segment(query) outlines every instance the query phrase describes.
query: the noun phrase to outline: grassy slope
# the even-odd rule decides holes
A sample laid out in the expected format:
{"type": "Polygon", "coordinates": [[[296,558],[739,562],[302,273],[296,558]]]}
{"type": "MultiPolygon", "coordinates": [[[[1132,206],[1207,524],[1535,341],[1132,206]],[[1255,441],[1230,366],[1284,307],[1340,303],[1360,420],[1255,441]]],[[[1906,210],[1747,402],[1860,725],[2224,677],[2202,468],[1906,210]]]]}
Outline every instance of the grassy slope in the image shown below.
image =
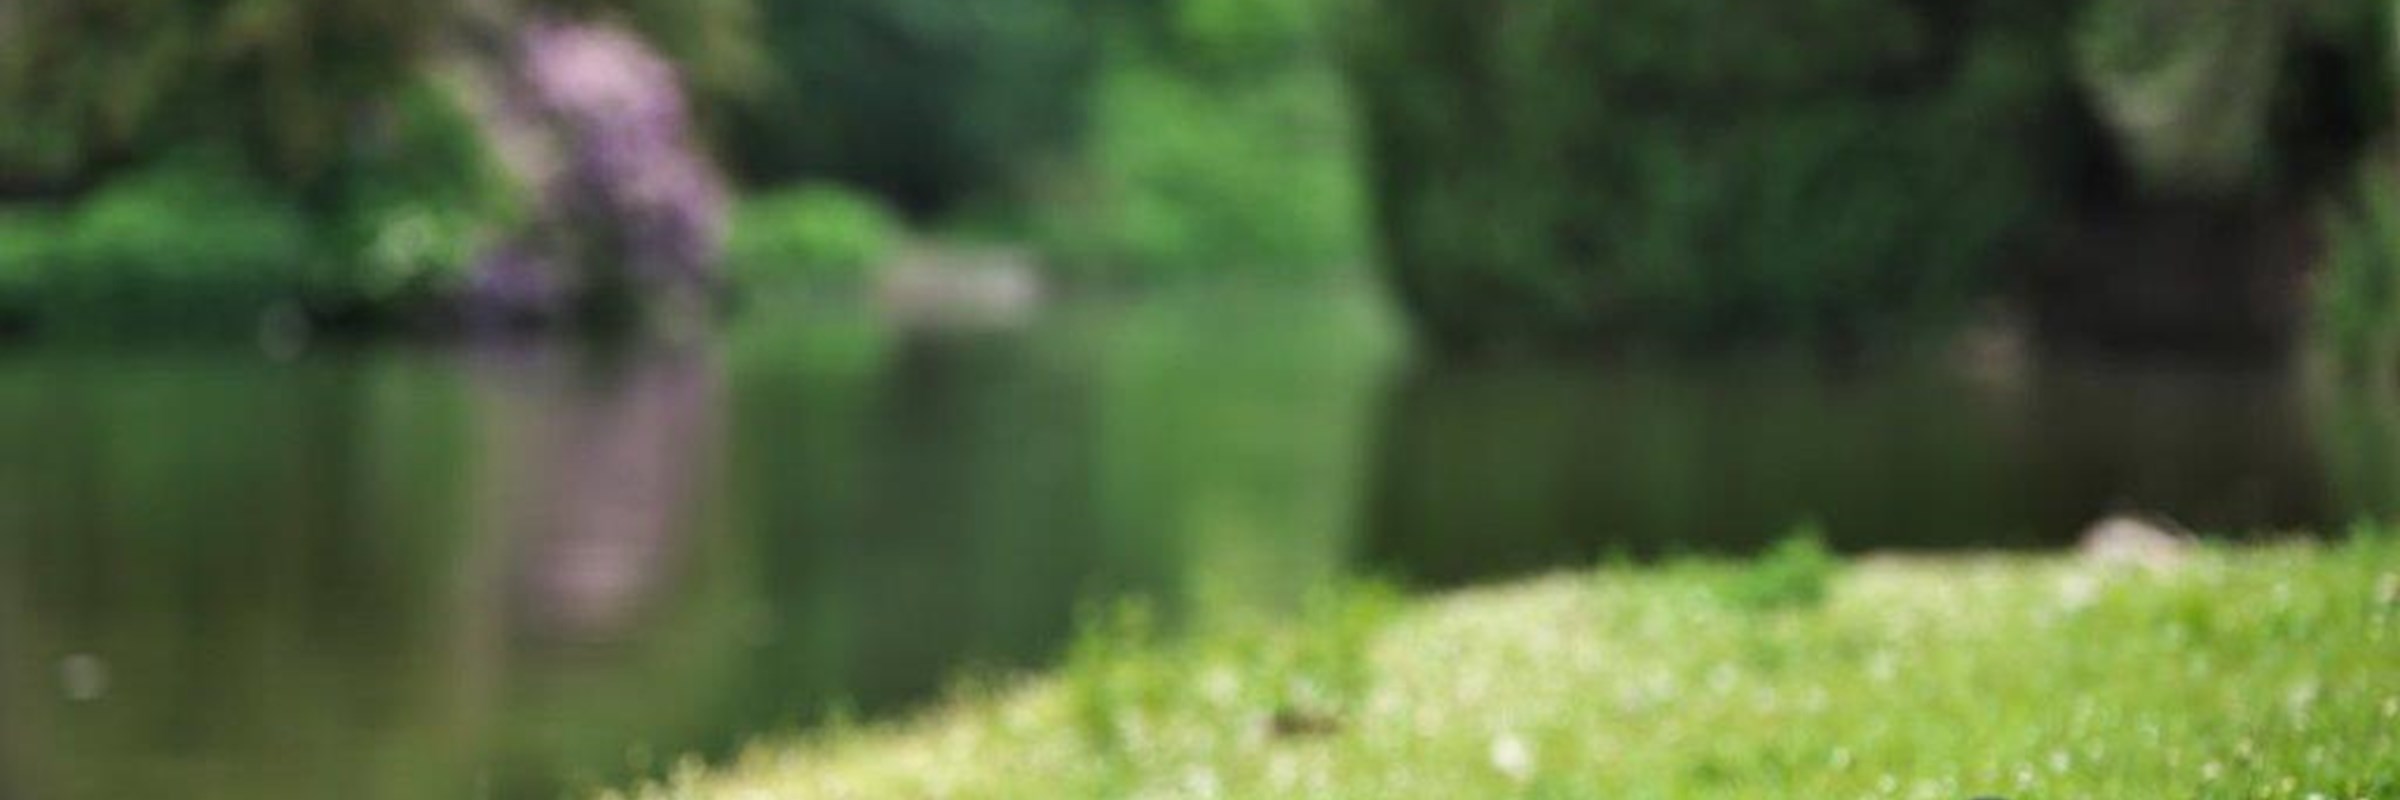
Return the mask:
{"type": "Polygon", "coordinates": [[[723,770],[695,770],[647,793],[660,798],[855,797],[1975,797],[2400,797],[2400,541],[2385,533],[2340,546],[2205,551],[2179,570],[2158,574],[2051,558],[1885,559],[1821,568],[1788,557],[1762,564],[1602,570],[1406,603],[1374,590],[1343,592],[1280,624],[1224,624],[1163,641],[1145,635],[1137,613],[1089,632],[1056,676],[1012,687],[969,689],[918,720],[765,743],[723,770]]]}

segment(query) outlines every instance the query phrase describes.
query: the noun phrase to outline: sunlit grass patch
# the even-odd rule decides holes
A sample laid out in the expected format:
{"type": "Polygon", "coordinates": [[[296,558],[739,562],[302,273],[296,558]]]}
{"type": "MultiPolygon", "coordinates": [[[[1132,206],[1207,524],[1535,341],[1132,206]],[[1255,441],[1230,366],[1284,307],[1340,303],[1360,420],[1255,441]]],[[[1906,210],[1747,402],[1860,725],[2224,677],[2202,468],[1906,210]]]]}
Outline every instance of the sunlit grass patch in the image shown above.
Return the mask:
{"type": "Polygon", "coordinates": [[[2053,558],[1876,558],[1841,564],[1800,543],[1754,564],[1688,564],[1669,569],[1615,567],[1407,603],[1375,587],[1329,592],[1289,620],[1163,633],[1139,610],[1099,615],[1056,676],[960,699],[915,720],[764,744],[724,770],[697,770],[645,791],[648,797],[1976,797],[2389,797],[2400,795],[2400,542],[2372,529],[2336,545],[2204,550],[2175,570],[2155,572],[2053,558]]]}

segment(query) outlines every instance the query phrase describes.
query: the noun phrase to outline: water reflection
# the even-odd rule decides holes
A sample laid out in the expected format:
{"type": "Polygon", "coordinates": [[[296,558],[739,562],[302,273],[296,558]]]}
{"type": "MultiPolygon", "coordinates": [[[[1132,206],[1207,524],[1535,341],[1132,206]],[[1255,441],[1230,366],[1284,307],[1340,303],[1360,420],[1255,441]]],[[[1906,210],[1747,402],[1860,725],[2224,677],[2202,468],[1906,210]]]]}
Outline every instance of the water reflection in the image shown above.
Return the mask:
{"type": "Polygon", "coordinates": [[[2024,508],[2016,522],[2025,532],[2006,541],[2015,544],[2056,544],[2081,531],[2078,524],[2113,510],[2160,510],[2192,526],[2222,533],[2243,534],[2343,524],[2356,510],[2332,496],[2324,454],[2311,433],[2304,381],[2288,367],[2129,363],[2068,360],[2035,373],[2026,404],[2011,411],[2015,426],[2007,450],[2024,453],[2022,469],[1999,488],[2024,508]]]}
{"type": "Polygon", "coordinates": [[[1078,306],[1015,331],[904,329],[840,306],[756,311],[706,346],[323,351],[283,364],[241,350],[105,351],[47,348],[0,354],[0,798],[554,797],[567,786],[626,780],[684,752],[722,754],[752,734],[807,724],[840,707],[876,714],[920,701],[967,669],[1037,665],[1055,654],[1088,599],[1149,596],[1171,616],[1282,613],[1324,583],[1368,571],[1443,583],[1584,564],[1608,554],[1748,549],[1811,517],[1847,548],[2026,546],[2061,541],[2095,513],[2120,505],[2162,510],[2201,526],[2295,525],[2393,507],[2400,415],[2387,395],[2333,392],[2282,373],[2070,362],[1992,373],[1936,362],[1835,369],[1779,360],[1395,370],[1389,323],[1361,297],[1235,293],[1078,306]]]}
{"type": "Polygon", "coordinates": [[[606,639],[624,635],[674,571],[685,564],[685,549],[703,526],[696,524],[699,494],[718,477],[713,458],[720,434],[719,368],[701,347],[638,343],[629,352],[581,352],[554,347],[521,347],[473,354],[470,365],[482,404],[477,439],[490,448],[483,467],[494,472],[482,503],[491,518],[488,528],[509,532],[514,588],[535,631],[556,636],[606,639]]]}
{"type": "Polygon", "coordinates": [[[0,607],[10,611],[0,631],[0,697],[16,762],[5,794],[28,797],[123,797],[422,796],[461,793],[474,739],[452,735],[477,707],[453,677],[475,609],[457,607],[459,564],[471,563],[455,501],[468,488],[449,458],[459,440],[455,377],[400,368],[295,369],[176,356],[82,354],[12,361],[0,383],[3,506],[14,509],[0,553],[0,607]],[[61,671],[80,661],[105,670],[104,692],[71,692],[61,671]]]}
{"type": "Polygon", "coordinates": [[[1209,304],[1089,309],[1021,332],[905,331],[844,309],[759,315],[711,346],[323,351],[286,365],[241,350],[156,352],[42,350],[0,355],[0,766],[0,797],[552,797],[569,786],[626,780],[684,752],[722,753],[752,734],[813,721],[837,707],[875,713],[925,697],[967,666],[1030,666],[1056,653],[1086,598],[1138,593],[1182,609],[1203,591],[1241,591],[1259,609],[1294,600],[1339,569],[1355,489],[1372,381],[1354,332],[1336,334],[1300,300],[1263,312],[1246,337],[1208,334],[1209,304]],[[59,683],[59,664],[88,656],[111,674],[106,694],[79,701],[59,683]],[[1276,426],[1285,416],[1324,427],[1298,432],[1276,426]]]}
{"type": "MultiPolygon", "coordinates": [[[[1943,361],[1832,369],[1810,361],[1759,357],[1688,363],[1637,362],[1570,371],[1544,367],[1420,370],[1403,378],[1387,405],[1375,509],[1375,560],[1416,578],[1439,584],[1608,557],[1751,552],[1806,523],[1818,523],[1835,545],[1851,550],[2027,547],[2066,544],[2097,516],[2119,509],[2162,512],[2203,529],[2230,532],[2339,524],[2360,507],[2331,496],[2299,381],[2280,368],[2100,362],[2063,358],[2002,378],[1943,361]]],[[[2363,449],[2388,454],[2389,439],[2363,449]]]]}
{"type": "Polygon", "coordinates": [[[761,682],[747,689],[745,702],[788,715],[834,696],[870,709],[932,690],[962,661],[993,665],[1023,663],[1065,634],[1075,598],[1088,582],[1112,571],[1141,569],[1096,543],[1099,531],[1087,494],[1091,480],[1091,393],[1081,370],[1044,359],[1039,343],[1020,336],[920,334],[875,342],[878,358],[841,374],[761,368],[742,375],[742,419],[759,421],[734,448],[741,494],[753,500],[742,523],[768,595],[756,660],[761,682]]]}

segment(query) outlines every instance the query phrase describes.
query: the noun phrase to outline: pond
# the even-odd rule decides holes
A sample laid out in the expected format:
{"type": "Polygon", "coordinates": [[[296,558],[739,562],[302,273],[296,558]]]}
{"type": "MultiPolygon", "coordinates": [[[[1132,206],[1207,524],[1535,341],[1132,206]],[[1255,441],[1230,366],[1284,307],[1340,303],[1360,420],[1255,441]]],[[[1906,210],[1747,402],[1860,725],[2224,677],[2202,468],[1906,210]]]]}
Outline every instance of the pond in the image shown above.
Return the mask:
{"type": "Polygon", "coordinates": [[[820,304],[755,309],[706,342],[565,346],[275,348],[27,346],[0,352],[0,798],[541,798],[657,772],[682,753],[722,754],[757,733],[799,729],[835,714],[901,711],[968,675],[1043,665],[1072,636],[1080,610],[1113,597],[1143,596],[1170,615],[1277,614],[1326,583],[1370,575],[1434,587],[1623,558],[1750,551],[1808,523],[1844,550],[2042,547],[2071,541],[2083,523],[2113,509],[2157,510],[2196,526],[2242,533],[2328,525],[2389,506],[2400,464],[2400,409],[2270,368],[1936,357],[1833,366],[1772,357],[1439,369],[1406,362],[1388,313],[1362,293],[1226,291],[1071,306],[1020,329],[888,325],[859,309],[820,304]]]}

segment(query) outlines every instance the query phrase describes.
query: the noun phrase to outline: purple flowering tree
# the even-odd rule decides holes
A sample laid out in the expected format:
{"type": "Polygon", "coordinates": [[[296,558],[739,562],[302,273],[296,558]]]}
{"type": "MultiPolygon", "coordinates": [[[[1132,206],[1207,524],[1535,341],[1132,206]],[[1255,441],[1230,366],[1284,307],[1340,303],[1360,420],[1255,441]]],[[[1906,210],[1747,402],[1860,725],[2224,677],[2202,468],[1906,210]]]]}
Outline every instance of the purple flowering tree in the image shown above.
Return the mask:
{"type": "Polygon", "coordinates": [[[512,27],[485,75],[484,126],[502,160],[526,188],[530,204],[522,227],[479,261],[472,279],[470,305],[480,317],[554,321],[584,312],[703,301],[713,293],[729,203],[722,181],[696,144],[679,71],[636,35],[614,24],[535,17],[512,27]]]}

